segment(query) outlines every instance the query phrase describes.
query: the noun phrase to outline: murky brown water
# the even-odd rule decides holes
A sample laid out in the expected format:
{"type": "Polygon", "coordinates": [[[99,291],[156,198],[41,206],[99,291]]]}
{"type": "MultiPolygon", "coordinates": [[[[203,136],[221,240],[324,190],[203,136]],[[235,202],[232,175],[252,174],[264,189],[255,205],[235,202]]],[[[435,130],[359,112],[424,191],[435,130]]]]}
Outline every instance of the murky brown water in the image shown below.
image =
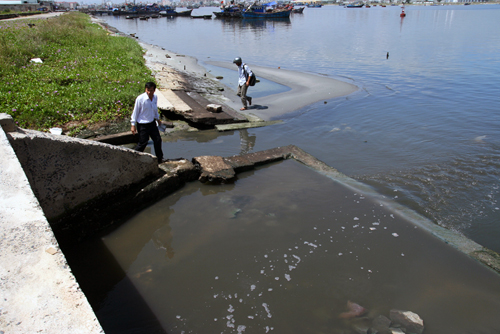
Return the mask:
{"type": "MultiPolygon", "coordinates": [[[[356,320],[339,319],[339,314],[345,311],[348,300],[370,309],[368,316],[388,315],[391,308],[410,310],[419,314],[424,320],[427,334],[500,333],[500,277],[427,233],[377,201],[337,183],[294,161],[287,161],[241,175],[234,184],[211,186],[194,182],[135,216],[114,232],[102,238],[104,247],[93,255],[86,253],[87,261],[94,264],[110,253],[122,269],[109,267],[112,284],[99,300],[98,315],[107,333],[169,332],[168,333],[349,333],[356,320]],[[143,306],[147,311],[136,311],[143,306]]],[[[100,269],[101,279],[106,277],[106,269],[100,269]]]]}

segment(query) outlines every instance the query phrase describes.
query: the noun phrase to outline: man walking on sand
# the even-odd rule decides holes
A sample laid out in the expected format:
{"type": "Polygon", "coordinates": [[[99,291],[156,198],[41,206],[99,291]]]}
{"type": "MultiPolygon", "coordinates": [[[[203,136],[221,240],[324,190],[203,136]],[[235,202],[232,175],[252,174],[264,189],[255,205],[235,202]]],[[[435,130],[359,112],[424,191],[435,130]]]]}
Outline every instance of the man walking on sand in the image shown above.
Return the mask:
{"type": "Polygon", "coordinates": [[[245,95],[247,94],[247,90],[250,84],[250,79],[253,74],[251,70],[247,65],[242,63],[242,58],[238,57],[233,60],[233,63],[238,66],[238,72],[239,76],[238,85],[237,96],[240,96],[243,106],[240,110],[247,110],[247,106],[252,104],[252,97],[245,95]],[[248,105],[247,104],[248,101],[248,105]]]}
{"type": "Polygon", "coordinates": [[[139,140],[135,150],[138,151],[143,152],[148,143],[150,136],[153,141],[155,153],[159,163],[164,162],[162,148],[162,140],[158,128],[162,123],[159,116],[157,105],[157,97],[155,93],[156,85],[154,82],[147,82],[145,85],[145,92],[136,98],[134,109],[131,118],[131,131],[134,135],[138,133],[139,135],[139,140]]]}

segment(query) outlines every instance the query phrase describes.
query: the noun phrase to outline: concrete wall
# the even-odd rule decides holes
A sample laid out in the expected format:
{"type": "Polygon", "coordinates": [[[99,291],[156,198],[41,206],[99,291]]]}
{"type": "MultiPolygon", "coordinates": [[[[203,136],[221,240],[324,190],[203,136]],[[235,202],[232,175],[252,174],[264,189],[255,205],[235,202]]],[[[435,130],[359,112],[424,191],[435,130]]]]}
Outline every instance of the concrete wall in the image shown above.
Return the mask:
{"type": "Polygon", "coordinates": [[[46,216],[49,220],[59,217],[67,210],[72,209],[92,199],[111,192],[126,188],[147,178],[156,176],[160,173],[156,157],[150,154],[137,152],[129,149],[92,141],[30,130],[19,129],[14,132],[9,132],[7,136],[26,174],[30,184],[43,209],[46,216]]]}
{"type": "Polygon", "coordinates": [[[0,333],[81,333],[90,334],[103,332],[86,298],[80,289],[74,278],[37,200],[31,190],[30,185],[2,127],[0,127],[0,275],[0,333]]]}

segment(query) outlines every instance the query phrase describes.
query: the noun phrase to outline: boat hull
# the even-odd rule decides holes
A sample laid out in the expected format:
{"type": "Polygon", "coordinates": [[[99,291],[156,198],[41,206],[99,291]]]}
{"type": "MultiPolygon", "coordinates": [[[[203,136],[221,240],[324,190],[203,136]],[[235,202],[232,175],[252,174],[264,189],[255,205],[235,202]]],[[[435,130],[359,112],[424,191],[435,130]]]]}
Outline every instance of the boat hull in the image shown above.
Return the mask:
{"type": "Polygon", "coordinates": [[[275,12],[266,13],[254,12],[243,12],[241,13],[243,18],[261,19],[276,18],[289,18],[292,11],[291,9],[287,10],[275,12]]]}

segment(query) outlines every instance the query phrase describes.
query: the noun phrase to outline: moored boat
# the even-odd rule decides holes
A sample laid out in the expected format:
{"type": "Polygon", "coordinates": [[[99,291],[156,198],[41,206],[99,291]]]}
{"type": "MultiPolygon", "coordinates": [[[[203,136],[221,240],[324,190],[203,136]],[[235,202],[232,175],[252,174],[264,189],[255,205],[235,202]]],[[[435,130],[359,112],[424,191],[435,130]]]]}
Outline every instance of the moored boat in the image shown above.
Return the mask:
{"type": "Polygon", "coordinates": [[[303,12],[305,8],[306,7],[302,7],[298,8],[295,8],[291,11],[294,13],[303,13],[303,12]]]}
{"type": "Polygon", "coordinates": [[[362,8],[364,5],[364,3],[360,3],[354,2],[356,3],[351,3],[345,6],[347,8],[362,8]]]}
{"type": "Polygon", "coordinates": [[[191,9],[183,11],[179,12],[178,13],[177,11],[175,16],[184,16],[188,17],[192,15],[191,14],[193,10],[194,9],[191,9]]]}
{"type": "Polygon", "coordinates": [[[210,15],[205,15],[195,16],[191,15],[191,18],[196,19],[211,19],[212,17],[211,13],[210,15]]]}
{"type": "Polygon", "coordinates": [[[191,9],[184,11],[178,12],[174,10],[169,10],[160,12],[160,15],[164,17],[181,16],[191,16],[192,9],[191,9]]]}
{"type": "Polygon", "coordinates": [[[264,12],[246,11],[241,13],[242,17],[245,18],[257,18],[261,19],[276,18],[289,18],[292,11],[292,9],[289,9],[285,10],[277,10],[270,12],[264,12]]]}
{"type": "Polygon", "coordinates": [[[213,12],[216,18],[241,18],[242,6],[237,5],[223,6],[225,5],[221,6],[221,12],[213,12]]]}

